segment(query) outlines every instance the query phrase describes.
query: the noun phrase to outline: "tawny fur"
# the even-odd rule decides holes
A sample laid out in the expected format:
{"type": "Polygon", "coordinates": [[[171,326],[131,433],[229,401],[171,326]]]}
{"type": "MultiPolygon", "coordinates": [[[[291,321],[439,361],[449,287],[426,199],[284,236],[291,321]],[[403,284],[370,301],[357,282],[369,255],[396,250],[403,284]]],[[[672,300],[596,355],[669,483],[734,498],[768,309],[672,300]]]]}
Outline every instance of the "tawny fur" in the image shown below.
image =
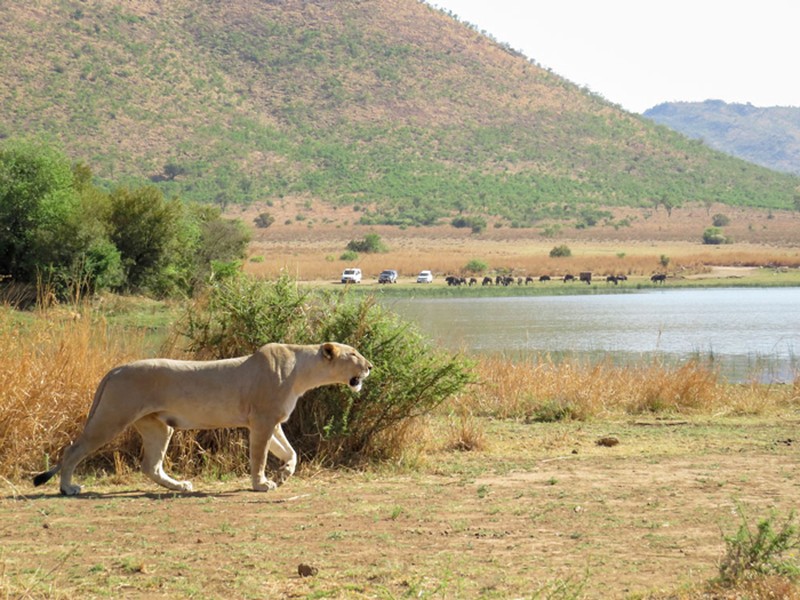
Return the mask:
{"type": "Polygon", "coordinates": [[[310,389],[331,384],[347,384],[357,392],[372,366],[358,351],[347,345],[330,342],[320,345],[266,344],[252,355],[217,361],[183,361],[167,359],[153,359],[134,362],[111,370],[99,383],[83,432],[64,452],[60,462],[34,478],[34,485],[41,485],[61,472],[61,494],[72,495],[80,493],[81,487],[72,483],[73,471],[79,463],[132,425],[142,437],[143,450],[142,471],[154,481],[171,490],[192,491],[191,482],[174,480],[163,471],[163,460],[174,429],[210,429],[228,427],[247,427],[250,432],[250,467],[253,489],[261,492],[273,489],[296,471],[297,455],[284,435],[281,425],[289,418],[300,396],[310,389]],[[277,483],[264,476],[269,451],[282,461],[277,483]]]}

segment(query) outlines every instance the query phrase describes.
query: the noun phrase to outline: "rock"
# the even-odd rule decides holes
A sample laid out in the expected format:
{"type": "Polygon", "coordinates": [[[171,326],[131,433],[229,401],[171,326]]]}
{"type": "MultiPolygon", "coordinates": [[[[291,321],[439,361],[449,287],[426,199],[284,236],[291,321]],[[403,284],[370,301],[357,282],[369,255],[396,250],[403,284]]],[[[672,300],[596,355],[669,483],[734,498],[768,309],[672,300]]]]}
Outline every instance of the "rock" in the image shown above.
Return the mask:
{"type": "Polygon", "coordinates": [[[597,440],[596,444],[600,446],[609,447],[617,446],[620,442],[618,438],[608,436],[610,437],[603,437],[597,440]]]}
{"type": "Polygon", "coordinates": [[[307,577],[314,576],[318,574],[318,568],[302,563],[298,565],[298,574],[302,577],[307,577]]]}

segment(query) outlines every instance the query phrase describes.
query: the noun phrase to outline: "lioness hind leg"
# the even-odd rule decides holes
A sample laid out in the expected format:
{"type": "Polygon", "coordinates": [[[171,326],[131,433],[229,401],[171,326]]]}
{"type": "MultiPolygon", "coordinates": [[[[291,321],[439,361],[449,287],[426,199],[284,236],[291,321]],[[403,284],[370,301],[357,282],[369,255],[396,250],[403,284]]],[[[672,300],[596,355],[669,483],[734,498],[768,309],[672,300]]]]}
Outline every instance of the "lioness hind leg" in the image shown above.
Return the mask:
{"type": "Polygon", "coordinates": [[[188,481],[178,481],[168,476],[163,469],[163,462],[166,451],[174,430],[154,416],[148,416],[138,420],[133,424],[141,436],[143,447],[142,470],[144,474],[158,484],[168,489],[179,491],[192,491],[192,484],[188,481]]]}
{"type": "Polygon", "coordinates": [[[97,415],[89,418],[80,436],[65,450],[60,463],[61,476],[60,481],[60,490],[63,495],[71,496],[80,493],[81,486],[72,484],[73,473],[78,464],[85,458],[112,440],[126,428],[127,424],[123,421],[100,424],[103,420],[98,420],[97,415]]]}
{"type": "Polygon", "coordinates": [[[282,429],[282,425],[278,424],[275,429],[272,437],[270,441],[269,450],[283,462],[278,471],[278,475],[275,482],[280,485],[286,481],[295,472],[297,463],[297,454],[288,441],[282,429]]]}

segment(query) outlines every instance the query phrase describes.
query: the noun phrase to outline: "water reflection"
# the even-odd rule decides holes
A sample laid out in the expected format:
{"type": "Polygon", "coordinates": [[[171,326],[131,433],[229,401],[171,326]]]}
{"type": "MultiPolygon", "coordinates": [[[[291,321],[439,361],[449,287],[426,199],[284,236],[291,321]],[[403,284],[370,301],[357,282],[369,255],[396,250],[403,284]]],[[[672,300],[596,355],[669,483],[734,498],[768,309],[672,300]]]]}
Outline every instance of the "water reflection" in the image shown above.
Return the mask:
{"type": "Polygon", "coordinates": [[[731,380],[793,381],[800,365],[796,349],[800,351],[800,288],[748,288],[744,289],[702,289],[643,291],[639,293],[577,296],[386,300],[387,304],[403,316],[415,322],[432,337],[448,347],[476,352],[500,352],[525,355],[543,353],[596,360],[602,358],[623,362],[657,357],[669,362],[698,358],[711,361],[731,380]]]}

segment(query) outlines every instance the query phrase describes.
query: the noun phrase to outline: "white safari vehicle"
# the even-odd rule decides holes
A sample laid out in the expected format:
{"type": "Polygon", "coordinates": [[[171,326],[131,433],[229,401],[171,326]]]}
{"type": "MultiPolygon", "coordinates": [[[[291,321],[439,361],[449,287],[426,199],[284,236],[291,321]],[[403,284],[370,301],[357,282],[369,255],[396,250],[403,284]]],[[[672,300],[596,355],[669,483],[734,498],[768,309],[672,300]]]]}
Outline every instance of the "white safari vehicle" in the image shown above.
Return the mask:
{"type": "Polygon", "coordinates": [[[347,268],[343,271],[341,279],[341,283],[345,284],[350,283],[360,283],[362,278],[362,274],[361,269],[357,268],[347,268]]]}

